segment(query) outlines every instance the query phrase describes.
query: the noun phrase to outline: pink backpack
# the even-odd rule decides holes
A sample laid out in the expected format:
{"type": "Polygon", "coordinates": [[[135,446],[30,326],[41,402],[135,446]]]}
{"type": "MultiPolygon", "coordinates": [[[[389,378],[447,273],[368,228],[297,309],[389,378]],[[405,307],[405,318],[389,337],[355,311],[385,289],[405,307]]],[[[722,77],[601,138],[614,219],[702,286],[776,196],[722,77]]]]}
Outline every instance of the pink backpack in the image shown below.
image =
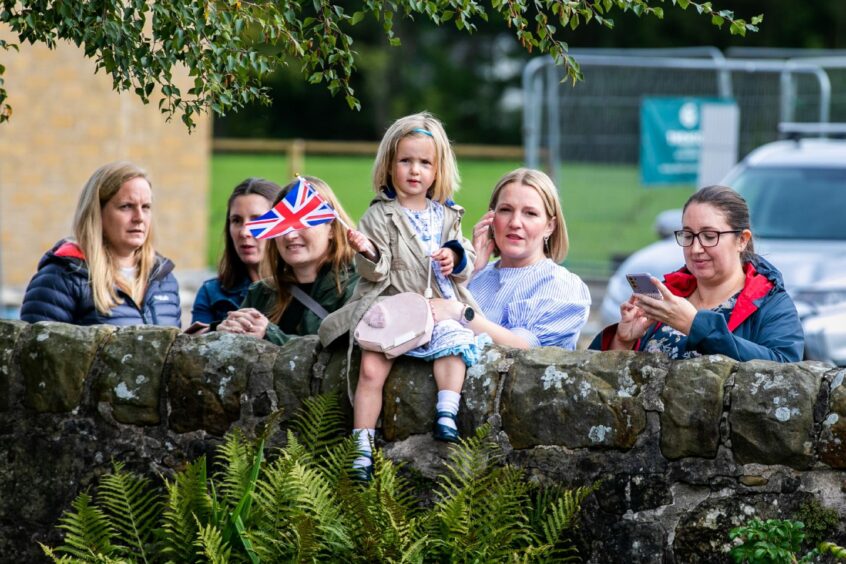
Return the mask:
{"type": "Polygon", "coordinates": [[[362,349],[384,353],[387,358],[395,358],[430,341],[434,324],[432,313],[427,299],[418,293],[404,292],[381,299],[369,308],[355,328],[354,337],[362,349]]]}

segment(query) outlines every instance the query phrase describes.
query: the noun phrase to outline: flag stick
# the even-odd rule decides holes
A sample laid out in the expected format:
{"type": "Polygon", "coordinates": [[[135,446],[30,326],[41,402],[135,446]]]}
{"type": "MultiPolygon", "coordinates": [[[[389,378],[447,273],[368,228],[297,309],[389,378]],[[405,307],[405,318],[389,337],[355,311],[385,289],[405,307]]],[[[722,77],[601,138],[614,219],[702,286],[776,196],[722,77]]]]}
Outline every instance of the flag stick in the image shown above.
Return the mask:
{"type": "Polygon", "coordinates": [[[352,228],[337,214],[337,210],[335,216],[336,218],[342,225],[344,227],[348,230],[349,230],[352,228]]]}

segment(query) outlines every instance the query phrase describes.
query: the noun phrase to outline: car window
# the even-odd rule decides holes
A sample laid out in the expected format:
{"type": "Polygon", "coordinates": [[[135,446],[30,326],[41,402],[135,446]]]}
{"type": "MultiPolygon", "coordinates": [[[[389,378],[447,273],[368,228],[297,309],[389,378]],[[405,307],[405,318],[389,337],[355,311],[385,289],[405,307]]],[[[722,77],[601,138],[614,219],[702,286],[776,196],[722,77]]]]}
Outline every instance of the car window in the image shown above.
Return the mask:
{"type": "Polygon", "coordinates": [[[815,239],[846,240],[846,219],[842,216],[846,207],[846,168],[814,168],[802,169],[780,168],[747,168],[731,181],[731,186],[743,196],[749,205],[753,232],[756,237],[767,238],[815,239]]]}

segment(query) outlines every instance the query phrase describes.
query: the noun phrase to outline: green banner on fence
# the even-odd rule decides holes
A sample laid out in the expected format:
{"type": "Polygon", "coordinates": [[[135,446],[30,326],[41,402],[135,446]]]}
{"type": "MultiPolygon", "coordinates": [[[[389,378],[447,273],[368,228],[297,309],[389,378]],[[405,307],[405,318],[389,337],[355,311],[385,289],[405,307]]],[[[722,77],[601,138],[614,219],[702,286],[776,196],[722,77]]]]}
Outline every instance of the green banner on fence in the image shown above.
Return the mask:
{"type": "Polygon", "coordinates": [[[733,100],[710,98],[680,98],[651,97],[642,99],[640,117],[640,164],[641,182],[645,185],[691,183],[696,183],[699,170],[700,149],[702,145],[701,112],[703,104],[735,104],[733,100]]]}

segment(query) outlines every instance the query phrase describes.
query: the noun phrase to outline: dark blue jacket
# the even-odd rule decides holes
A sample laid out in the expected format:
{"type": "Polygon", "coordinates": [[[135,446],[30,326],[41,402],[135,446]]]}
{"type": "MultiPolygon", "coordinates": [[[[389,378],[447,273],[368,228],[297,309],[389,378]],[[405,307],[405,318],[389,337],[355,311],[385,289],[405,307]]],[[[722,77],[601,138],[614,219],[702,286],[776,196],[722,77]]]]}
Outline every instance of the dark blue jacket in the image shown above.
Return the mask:
{"type": "MultiPolygon", "coordinates": [[[[721,354],[740,361],[762,359],[783,362],[797,362],[802,360],[804,349],[804,333],[794,304],[785,290],[781,273],[765,259],[756,256],[753,261],[745,265],[746,280],[727,323],[723,314],[708,310],[697,311],[687,339],[687,351],[695,350],[701,354],[721,354]]],[[[696,290],[696,278],[685,268],[665,276],[664,283],[673,294],[684,297],[690,296],[696,290]]],[[[616,324],[606,328],[594,339],[589,349],[607,350],[616,332],[616,324]]],[[[635,350],[642,350],[661,325],[656,323],[649,327],[646,333],[635,346],[635,350]]]]}
{"type": "Polygon", "coordinates": [[[21,319],[28,322],[47,321],[56,321],[79,325],[106,324],[120,326],[145,324],[181,327],[181,317],[178,284],[172,273],[174,266],[170,260],[157,255],[147,286],[143,306],[139,307],[132,299],[120,290],[116,292],[123,302],[112,308],[111,315],[103,315],[96,310],[90,285],[87,264],[81,251],[75,243],[60,240],[41,260],[36,273],[28,285],[21,310],[21,319]]]}
{"type": "Polygon", "coordinates": [[[239,309],[244,300],[250,287],[251,282],[248,277],[241,281],[235,288],[229,290],[222,288],[219,278],[213,278],[205,281],[196,294],[192,310],[192,323],[199,322],[210,324],[221,321],[226,318],[228,312],[239,309]]]}

